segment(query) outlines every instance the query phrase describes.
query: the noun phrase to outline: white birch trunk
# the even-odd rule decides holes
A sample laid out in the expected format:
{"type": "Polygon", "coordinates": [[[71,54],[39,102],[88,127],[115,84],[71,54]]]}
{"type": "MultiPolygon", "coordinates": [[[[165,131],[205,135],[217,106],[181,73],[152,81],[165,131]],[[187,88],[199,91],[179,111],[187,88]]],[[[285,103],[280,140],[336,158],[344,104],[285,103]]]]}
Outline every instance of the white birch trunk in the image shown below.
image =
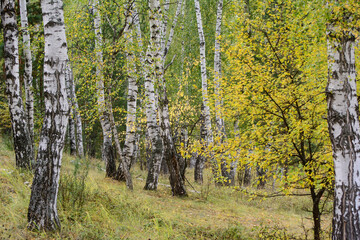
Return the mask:
{"type": "Polygon", "coordinates": [[[105,89],[103,73],[102,71],[103,67],[102,39],[101,22],[101,18],[100,13],[97,7],[99,4],[98,0],[94,0],[93,5],[94,22],[95,38],[95,48],[97,60],[97,66],[96,71],[97,79],[98,101],[98,106],[100,118],[103,134],[103,138],[102,157],[106,164],[106,177],[116,177],[116,165],[114,156],[114,152],[112,142],[112,132],[111,127],[110,116],[105,96],[105,89]]]}
{"type": "Polygon", "coordinates": [[[162,28],[160,18],[161,20],[161,9],[159,0],[149,0],[150,34],[150,41],[146,55],[145,86],[145,98],[147,123],[147,127],[151,144],[152,151],[151,155],[152,155],[149,165],[149,170],[145,187],[146,190],[157,190],[158,180],[162,158],[163,145],[160,133],[160,128],[157,122],[156,103],[155,89],[154,86],[156,80],[163,71],[161,48],[161,30],[162,28]]]}
{"type": "Polygon", "coordinates": [[[168,20],[168,14],[170,6],[170,0],[165,0],[164,5],[164,15],[161,17],[163,18],[158,20],[162,21],[162,25],[160,29],[161,29],[161,53],[164,53],[165,51],[166,44],[166,40],[168,20]]]}
{"type": "Polygon", "coordinates": [[[34,229],[47,230],[52,231],[60,229],[60,223],[57,211],[57,199],[61,161],[65,140],[65,136],[68,122],[69,108],[66,90],[65,74],[68,57],[63,10],[63,2],[60,0],[42,0],[41,3],[44,27],[45,45],[44,68],[44,78],[45,114],[40,139],[37,158],[37,164],[33,181],[28,214],[29,228],[34,229]]]}
{"type": "MultiPolygon", "coordinates": [[[[128,78],[128,84],[127,107],[127,114],[126,135],[124,149],[125,160],[129,168],[130,168],[133,161],[134,156],[135,152],[136,134],[136,120],[137,100],[138,90],[137,81],[136,66],[134,53],[130,51],[127,54],[128,78]]],[[[125,32],[125,36],[127,49],[131,49],[130,45],[133,45],[133,34],[131,29],[127,29],[125,32]]],[[[128,14],[128,22],[132,24],[134,21],[133,16],[138,17],[134,15],[136,13],[132,10],[131,14],[128,14]]]]}
{"type": "Polygon", "coordinates": [[[206,64],[206,46],[203,28],[202,21],[200,5],[199,0],[194,0],[197,21],[198,31],[200,43],[199,42],[200,54],[201,73],[202,85],[202,93],[203,103],[204,111],[203,109],[204,125],[206,133],[206,143],[209,144],[213,142],[213,137],[211,124],[211,120],[209,104],[208,93],[207,75],[206,64]]]}
{"type": "Polygon", "coordinates": [[[356,90],[355,47],[355,36],[349,32],[340,31],[335,24],[337,20],[333,19],[329,25],[327,34],[328,40],[328,57],[329,75],[327,88],[328,118],[328,124],[333,153],[335,176],[335,188],[333,226],[333,230],[332,239],[359,239],[360,233],[360,221],[359,217],[360,209],[360,140],[359,108],[356,90]]]}
{"type": "Polygon", "coordinates": [[[66,67],[66,72],[65,76],[66,84],[66,88],[69,101],[70,115],[69,114],[68,132],[68,136],[70,144],[70,155],[76,155],[76,133],[75,135],[76,130],[73,112],[73,100],[72,102],[73,97],[71,92],[72,86],[72,79],[71,81],[72,75],[70,66],[69,62],[66,67]]]}
{"type": "MultiPolygon", "coordinates": [[[[124,147],[124,151],[122,151],[118,137],[117,129],[116,128],[112,111],[111,112],[111,121],[113,125],[113,130],[115,141],[116,147],[121,159],[119,167],[118,167],[116,179],[121,181],[126,180],[128,189],[133,189],[132,181],[131,176],[129,172],[132,164],[135,152],[136,134],[136,117],[137,95],[138,87],[137,89],[136,66],[134,55],[130,50],[127,54],[127,63],[128,85],[127,110],[126,135],[124,147]]],[[[133,23],[134,13],[131,6],[131,8],[127,14],[127,24],[124,30],[124,36],[126,44],[126,49],[131,49],[131,45],[133,44],[133,40],[132,31],[130,27],[133,23]]]]}
{"type": "Polygon", "coordinates": [[[34,165],[34,156],[33,145],[30,133],[29,132],[26,116],[23,105],[21,94],[19,74],[19,64],[18,41],[18,32],[15,8],[15,1],[11,0],[1,0],[1,14],[3,31],[4,41],[4,61],[6,85],[6,92],[8,99],[13,134],[13,138],[16,158],[16,166],[23,168],[31,168],[31,165],[34,165]]]}
{"type": "Polygon", "coordinates": [[[73,107],[73,113],[76,123],[76,132],[77,150],[78,155],[80,158],[84,157],[83,138],[82,122],[76,95],[75,85],[73,75],[72,73],[72,82],[71,87],[72,85],[71,91],[72,95],[73,107]]]}
{"type": "Polygon", "coordinates": [[[215,85],[214,83],[215,91],[215,106],[216,122],[218,135],[225,135],[225,129],[222,108],[223,110],[222,105],[223,100],[222,99],[221,76],[221,30],[222,22],[223,4],[223,0],[219,0],[218,4],[217,13],[216,30],[215,39],[215,43],[214,66],[214,77],[215,85]]]}
{"type": "MultiPolygon", "coordinates": [[[[133,190],[133,185],[131,176],[129,170],[129,168],[124,157],[124,155],[120,145],[120,141],[119,141],[117,129],[116,127],[112,109],[111,100],[110,98],[109,100],[109,106],[108,110],[110,115],[110,121],[113,133],[115,144],[116,149],[119,156],[120,162],[118,171],[114,177],[115,179],[119,180],[119,172],[121,169],[121,174],[123,174],[126,182],[127,187],[131,190],[133,190]]],[[[109,96],[111,96],[111,94],[109,91],[109,96]]]]}
{"type": "Polygon", "coordinates": [[[81,117],[79,111],[79,107],[77,101],[75,87],[74,79],[72,69],[70,63],[68,63],[67,70],[66,78],[67,86],[67,93],[69,97],[70,110],[69,125],[70,150],[70,153],[73,155],[77,154],[80,158],[84,156],[83,148],[82,127],[81,117]]]}
{"type": "Polygon", "coordinates": [[[28,25],[27,6],[26,0],[19,0],[20,12],[22,32],[23,37],[24,51],[25,58],[24,77],[25,90],[26,100],[26,114],[28,126],[30,135],[33,142],[34,128],[34,99],[32,87],[33,80],[32,73],[32,58],[30,36],[28,29],[28,25]]]}

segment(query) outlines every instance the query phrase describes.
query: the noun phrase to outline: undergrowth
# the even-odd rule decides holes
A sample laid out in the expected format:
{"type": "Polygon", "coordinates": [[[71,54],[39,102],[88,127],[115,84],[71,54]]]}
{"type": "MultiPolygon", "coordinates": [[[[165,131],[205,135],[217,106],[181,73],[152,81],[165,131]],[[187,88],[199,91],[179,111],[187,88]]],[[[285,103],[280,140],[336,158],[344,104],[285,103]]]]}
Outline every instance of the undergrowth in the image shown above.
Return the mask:
{"type": "MultiPolygon", "coordinates": [[[[27,229],[27,208],[29,203],[31,182],[33,177],[32,173],[27,171],[20,171],[14,168],[14,157],[12,151],[0,144],[0,239],[173,239],[232,239],[236,240],[259,239],[300,239],[304,229],[311,230],[311,222],[309,213],[303,211],[304,204],[311,203],[305,199],[287,198],[249,201],[248,197],[241,193],[230,188],[223,188],[215,187],[208,176],[204,176],[205,182],[203,186],[193,183],[190,189],[198,192],[189,192],[189,197],[180,199],[172,197],[170,189],[162,184],[157,191],[143,191],[145,172],[136,169],[132,170],[134,181],[134,191],[127,190],[125,184],[104,178],[103,163],[95,159],[78,159],[65,155],[60,180],[58,199],[58,210],[62,228],[59,233],[32,232],[27,229]]],[[[162,176],[159,181],[164,184],[168,184],[167,176],[162,176]]],[[[188,179],[191,179],[190,171],[188,179]]]]}

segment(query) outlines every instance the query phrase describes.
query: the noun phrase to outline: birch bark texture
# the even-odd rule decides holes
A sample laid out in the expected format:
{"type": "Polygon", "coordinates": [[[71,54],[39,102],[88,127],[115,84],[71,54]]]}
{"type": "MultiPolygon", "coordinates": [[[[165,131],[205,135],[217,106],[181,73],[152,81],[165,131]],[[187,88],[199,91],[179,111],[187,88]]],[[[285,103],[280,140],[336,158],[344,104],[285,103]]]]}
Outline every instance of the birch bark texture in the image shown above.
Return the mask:
{"type": "Polygon", "coordinates": [[[33,82],[32,71],[32,59],[31,46],[30,35],[28,29],[28,22],[27,5],[26,0],[20,0],[19,2],[21,22],[23,42],[24,46],[24,55],[25,59],[24,74],[24,79],[26,102],[25,101],[26,109],[26,117],[31,138],[33,142],[34,130],[34,99],[32,87],[33,82]]]}
{"type": "Polygon", "coordinates": [[[27,120],[21,96],[19,73],[19,63],[18,40],[18,31],[15,8],[15,1],[11,0],[1,0],[1,15],[3,28],[4,44],[4,64],[5,68],[6,90],[8,101],[12,127],[14,144],[16,159],[16,166],[22,168],[30,168],[34,163],[34,155],[32,139],[28,127],[27,120]]]}
{"type": "Polygon", "coordinates": [[[30,201],[28,212],[29,229],[38,229],[48,231],[60,230],[60,222],[57,211],[57,198],[59,182],[61,162],[65,140],[66,131],[68,122],[69,108],[66,89],[65,74],[68,58],[63,9],[63,2],[60,0],[42,0],[41,5],[43,18],[45,42],[44,59],[44,94],[45,112],[38,150],[36,168],[32,186],[30,201]]]}
{"type": "Polygon", "coordinates": [[[111,178],[116,176],[116,166],[113,146],[112,143],[112,132],[111,128],[110,115],[107,104],[105,94],[105,87],[103,73],[102,69],[103,67],[102,37],[101,24],[101,18],[100,13],[98,8],[99,2],[98,0],[94,0],[92,6],[94,18],[95,43],[95,47],[97,62],[96,73],[97,77],[98,105],[98,109],[100,117],[100,122],[102,127],[103,135],[102,158],[106,165],[106,176],[111,178]]]}
{"type": "Polygon", "coordinates": [[[160,132],[160,127],[157,122],[155,87],[154,85],[156,80],[163,71],[162,57],[161,38],[162,25],[161,22],[161,8],[159,0],[150,0],[149,5],[150,40],[146,55],[145,66],[146,64],[145,73],[145,98],[147,125],[148,132],[151,144],[151,159],[149,163],[149,169],[146,182],[144,189],[147,190],[156,190],[157,188],[162,158],[163,144],[160,132]]]}
{"type": "MultiPolygon", "coordinates": [[[[340,30],[340,26],[337,27],[338,19],[330,19],[327,30],[328,60],[328,84],[326,89],[328,109],[328,125],[333,152],[335,178],[333,220],[333,226],[332,239],[359,239],[360,233],[360,218],[359,220],[360,205],[360,138],[359,109],[356,89],[355,46],[355,37],[351,32],[340,30]]],[[[342,20],[348,21],[345,17],[342,20]]]]}
{"type": "MultiPolygon", "coordinates": [[[[134,32],[131,28],[137,17],[137,13],[135,9],[135,4],[131,5],[133,6],[129,6],[129,10],[127,14],[127,25],[125,26],[124,33],[126,48],[129,51],[126,53],[127,67],[128,90],[127,101],[127,110],[126,133],[124,148],[121,158],[126,164],[120,164],[118,169],[116,179],[122,181],[127,181],[128,187],[132,189],[132,183],[130,187],[130,183],[131,177],[129,171],[134,160],[135,156],[136,134],[136,116],[137,100],[138,88],[137,83],[136,64],[132,44],[133,46],[133,32],[134,32]],[[127,169],[124,169],[125,165],[127,169]]],[[[121,151],[120,144],[116,138],[115,140],[116,145],[117,149],[121,151]]],[[[114,133],[115,139],[117,134],[118,133],[114,133]]],[[[115,130],[117,128],[112,128],[115,130]]]]}

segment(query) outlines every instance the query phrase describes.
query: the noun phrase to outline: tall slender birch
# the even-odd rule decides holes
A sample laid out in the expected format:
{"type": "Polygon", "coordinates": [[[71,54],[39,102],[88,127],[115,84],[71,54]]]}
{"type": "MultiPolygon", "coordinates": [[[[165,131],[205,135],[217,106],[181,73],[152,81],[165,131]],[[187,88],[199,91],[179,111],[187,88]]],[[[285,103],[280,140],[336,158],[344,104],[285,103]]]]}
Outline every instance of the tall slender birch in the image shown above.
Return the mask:
{"type": "MultiPolygon", "coordinates": [[[[328,84],[326,89],[328,108],[328,124],[333,153],[335,175],[333,228],[332,239],[359,239],[360,233],[360,179],[359,175],[360,167],[360,135],[359,112],[358,100],[356,90],[355,47],[356,43],[356,39],[352,32],[341,30],[339,25],[339,19],[332,18],[328,26],[327,32],[328,54],[328,71],[329,69],[328,84]]],[[[344,14],[344,18],[340,21],[347,21],[352,18],[344,14]]]]}
{"type": "Polygon", "coordinates": [[[41,3],[44,28],[45,47],[44,62],[44,78],[45,114],[40,139],[37,158],[37,164],[33,181],[28,214],[29,228],[53,231],[60,229],[60,222],[57,211],[57,197],[60,173],[60,169],[66,131],[68,122],[69,108],[66,89],[65,74],[68,59],[63,10],[63,2],[60,0],[42,0],[41,3]]]}
{"type": "Polygon", "coordinates": [[[176,25],[177,27],[178,18],[181,12],[182,8],[183,0],[178,0],[178,2],[176,12],[174,18],[173,23],[171,27],[167,42],[166,43],[166,47],[165,45],[163,56],[165,62],[165,59],[170,48],[173,38],[175,31],[176,25]]]}
{"type": "MultiPolygon", "coordinates": [[[[169,178],[172,189],[173,196],[186,196],[187,194],[184,185],[185,176],[184,175],[185,173],[183,169],[185,164],[183,164],[179,161],[181,160],[179,155],[176,151],[176,149],[171,131],[168,101],[167,93],[166,82],[164,74],[164,64],[166,59],[167,51],[171,45],[174,33],[174,30],[177,24],[177,20],[181,10],[182,1],[180,0],[178,3],[176,12],[174,20],[172,26],[170,30],[169,36],[167,41],[165,41],[166,37],[167,15],[164,19],[163,26],[162,39],[163,39],[160,53],[161,57],[158,70],[159,74],[158,80],[159,85],[160,105],[160,119],[161,133],[163,140],[163,161],[165,161],[168,168],[169,174],[170,172],[169,178]]],[[[165,6],[166,16],[168,11],[169,6],[169,1],[167,1],[165,6]]]]}
{"type": "MultiPolygon", "coordinates": [[[[215,37],[215,41],[214,64],[214,78],[215,106],[216,128],[216,132],[219,139],[219,143],[222,143],[226,137],[225,126],[223,114],[223,103],[222,94],[221,79],[222,75],[221,70],[221,32],[223,12],[223,0],[219,0],[217,8],[217,15],[215,37]]],[[[230,168],[225,159],[221,158],[221,175],[225,184],[234,184],[235,172],[236,174],[235,167],[236,163],[232,162],[230,168]]]]}
{"type": "Polygon", "coordinates": [[[223,0],[219,0],[218,2],[217,13],[216,28],[215,39],[215,43],[214,66],[214,77],[215,99],[215,107],[216,123],[218,135],[225,135],[225,129],[223,115],[222,111],[223,107],[222,104],[223,100],[222,100],[221,77],[221,30],[222,24],[223,4],[223,0]]]}
{"type": "Polygon", "coordinates": [[[207,73],[206,66],[206,45],[204,33],[203,28],[201,12],[199,0],[194,0],[195,4],[195,7],[197,22],[199,38],[200,60],[201,68],[202,90],[202,94],[204,109],[204,121],[206,133],[206,140],[207,144],[212,143],[213,141],[213,136],[211,124],[211,120],[209,104],[208,93],[207,73]]]}
{"type": "MultiPolygon", "coordinates": [[[[207,134],[201,136],[205,137],[205,144],[210,145],[213,141],[213,136],[211,124],[211,120],[209,103],[208,92],[207,74],[206,65],[206,45],[204,33],[203,29],[201,12],[199,0],[194,0],[195,6],[196,15],[198,31],[199,39],[200,61],[201,68],[202,90],[202,114],[203,120],[202,124],[204,125],[202,132],[207,134]]],[[[196,164],[195,171],[203,171],[204,163],[202,163],[203,159],[199,157],[196,164]]],[[[196,175],[200,176],[200,173],[195,173],[195,177],[196,175]]]]}
{"type": "Polygon", "coordinates": [[[69,143],[70,151],[70,155],[76,155],[76,130],[74,118],[72,110],[72,96],[71,91],[72,85],[71,87],[72,82],[71,79],[72,75],[71,70],[69,62],[66,67],[66,71],[65,76],[66,86],[67,94],[69,101],[69,105],[70,111],[68,127],[68,136],[70,144],[69,143]]]}
{"type": "Polygon", "coordinates": [[[106,164],[106,177],[115,177],[116,173],[116,166],[113,147],[112,142],[112,132],[111,128],[110,115],[107,104],[107,100],[105,96],[105,87],[103,73],[102,71],[103,67],[102,37],[101,24],[101,20],[100,13],[98,9],[99,2],[98,0],[94,0],[92,8],[93,8],[94,19],[95,41],[95,48],[97,60],[96,71],[97,78],[98,102],[98,106],[100,118],[100,122],[102,127],[103,135],[102,158],[106,164]]]}
{"type": "MultiPolygon", "coordinates": [[[[116,178],[117,180],[126,181],[129,189],[133,189],[131,177],[129,171],[135,155],[136,131],[136,117],[137,95],[138,91],[136,73],[136,65],[132,48],[133,42],[133,30],[130,28],[133,24],[135,15],[135,11],[133,11],[134,6],[129,6],[129,10],[126,15],[127,23],[124,30],[124,34],[126,49],[130,49],[129,50],[126,55],[127,62],[128,84],[127,109],[126,134],[125,142],[124,147],[124,151],[122,151],[118,137],[117,130],[114,123],[113,125],[113,129],[116,147],[121,159],[121,162],[118,168],[116,178]]],[[[114,122],[113,117],[112,110],[111,113],[112,122],[114,122]]]]}
{"type": "Polygon", "coordinates": [[[68,63],[66,74],[67,92],[69,100],[70,108],[69,127],[70,149],[70,153],[73,155],[77,154],[80,158],[84,156],[83,147],[82,128],[82,124],[81,117],[79,111],[79,107],[77,102],[73,72],[70,63],[68,63]]]}
{"type": "Polygon", "coordinates": [[[22,100],[21,95],[19,72],[18,34],[18,32],[15,8],[15,1],[11,0],[1,0],[1,13],[4,41],[4,56],[5,64],[6,92],[8,99],[13,134],[13,138],[16,158],[16,166],[23,168],[30,168],[33,163],[34,157],[33,145],[27,122],[22,100]]]}
{"type": "Polygon", "coordinates": [[[161,48],[161,31],[162,27],[161,20],[161,8],[159,0],[149,0],[149,6],[150,40],[146,56],[145,85],[145,99],[147,123],[147,127],[151,145],[151,160],[149,163],[149,171],[147,177],[145,188],[147,190],[157,190],[158,180],[162,158],[163,145],[160,133],[160,127],[157,122],[155,99],[155,89],[154,85],[156,80],[163,71],[161,48]]]}
{"type": "Polygon", "coordinates": [[[83,135],[81,115],[79,111],[78,101],[77,101],[75,85],[73,74],[72,70],[71,72],[71,79],[72,83],[71,86],[72,102],[73,110],[72,108],[73,115],[75,119],[76,129],[76,136],[77,148],[77,152],[79,157],[84,157],[83,139],[83,135]]]}
{"type": "Polygon", "coordinates": [[[22,32],[23,39],[25,60],[24,73],[24,80],[26,100],[26,116],[29,130],[32,141],[33,140],[34,130],[34,99],[32,87],[33,80],[32,73],[32,57],[31,48],[30,35],[28,29],[28,22],[27,5],[26,0],[20,0],[19,3],[20,9],[20,13],[22,32]]]}

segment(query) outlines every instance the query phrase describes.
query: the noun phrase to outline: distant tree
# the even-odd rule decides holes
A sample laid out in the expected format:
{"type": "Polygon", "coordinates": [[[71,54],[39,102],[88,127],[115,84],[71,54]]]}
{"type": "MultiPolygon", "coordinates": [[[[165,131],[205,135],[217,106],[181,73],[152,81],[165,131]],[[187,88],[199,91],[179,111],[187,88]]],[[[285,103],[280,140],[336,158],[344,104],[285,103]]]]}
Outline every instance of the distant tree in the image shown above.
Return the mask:
{"type": "Polygon", "coordinates": [[[104,77],[103,68],[104,70],[103,51],[102,49],[103,45],[103,41],[101,25],[101,17],[99,9],[99,0],[94,0],[92,6],[92,11],[94,18],[95,43],[96,59],[96,68],[98,99],[98,109],[100,117],[100,121],[102,128],[103,134],[102,157],[106,165],[106,177],[116,177],[116,169],[115,154],[112,141],[113,141],[111,125],[110,118],[109,106],[109,102],[106,98],[106,92],[104,81],[104,77]]]}
{"type": "Polygon", "coordinates": [[[28,21],[28,17],[27,4],[26,0],[19,0],[22,33],[23,37],[24,49],[25,64],[24,69],[24,80],[26,100],[26,114],[28,126],[31,138],[34,144],[34,99],[32,87],[33,85],[32,66],[33,68],[32,59],[31,44],[30,35],[28,29],[29,26],[28,21]]]}

